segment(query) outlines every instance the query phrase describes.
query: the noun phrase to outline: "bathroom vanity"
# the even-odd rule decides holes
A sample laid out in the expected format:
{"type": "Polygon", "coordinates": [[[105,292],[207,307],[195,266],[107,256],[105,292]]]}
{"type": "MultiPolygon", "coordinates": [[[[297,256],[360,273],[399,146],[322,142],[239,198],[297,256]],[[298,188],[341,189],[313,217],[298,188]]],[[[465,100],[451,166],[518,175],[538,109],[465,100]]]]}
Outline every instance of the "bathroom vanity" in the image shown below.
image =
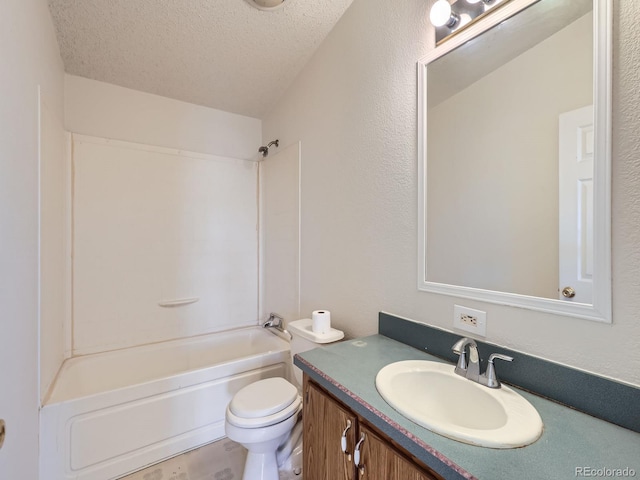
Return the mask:
{"type": "MultiPolygon", "coordinates": [[[[294,363],[304,371],[304,473],[307,480],[350,479],[364,478],[392,480],[421,479],[487,479],[491,480],[573,478],[590,469],[629,469],[640,475],[640,433],[591,416],[529,392],[514,388],[536,408],[545,424],[543,434],[535,443],[522,448],[499,449],[479,447],[446,438],[416,424],[393,409],[378,393],[375,384],[376,374],[388,364],[405,360],[443,360],[384,335],[379,334],[335,344],[296,355],[294,363]],[[365,439],[360,445],[360,459],[355,458],[356,447],[364,433],[365,439]],[[346,453],[342,451],[341,438],[346,429],[346,453]]],[[[626,415],[635,415],[633,405],[639,398],[638,389],[630,388],[625,396],[626,415]]],[[[514,363],[525,360],[514,354],[514,363]]]]}
{"type": "Polygon", "coordinates": [[[406,451],[393,445],[392,441],[305,375],[303,389],[304,415],[303,444],[304,474],[306,480],[350,480],[358,478],[367,479],[438,480],[442,478],[413,458],[406,451]]]}

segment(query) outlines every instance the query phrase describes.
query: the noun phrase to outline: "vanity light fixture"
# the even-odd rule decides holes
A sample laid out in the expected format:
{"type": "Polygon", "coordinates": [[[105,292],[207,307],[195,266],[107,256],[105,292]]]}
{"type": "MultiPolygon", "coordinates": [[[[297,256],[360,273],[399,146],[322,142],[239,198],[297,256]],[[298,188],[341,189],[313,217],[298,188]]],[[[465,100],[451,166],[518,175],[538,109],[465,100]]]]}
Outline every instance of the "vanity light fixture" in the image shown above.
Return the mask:
{"type": "Polygon", "coordinates": [[[247,0],[248,3],[254,7],[260,10],[269,11],[277,9],[283,6],[286,0],[247,0]]]}
{"type": "Polygon", "coordinates": [[[495,7],[506,3],[510,0],[437,0],[431,7],[429,16],[431,24],[435,27],[436,35],[436,44],[438,44],[451,35],[456,33],[482,16],[495,7]]]}
{"type": "Polygon", "coordinates": [[[460,16],[453,12],[451,5],[448,0],[437,0],[430,10],[430,22],[436,27],[444,27],[453,28],[460,20],[460,16]]]}

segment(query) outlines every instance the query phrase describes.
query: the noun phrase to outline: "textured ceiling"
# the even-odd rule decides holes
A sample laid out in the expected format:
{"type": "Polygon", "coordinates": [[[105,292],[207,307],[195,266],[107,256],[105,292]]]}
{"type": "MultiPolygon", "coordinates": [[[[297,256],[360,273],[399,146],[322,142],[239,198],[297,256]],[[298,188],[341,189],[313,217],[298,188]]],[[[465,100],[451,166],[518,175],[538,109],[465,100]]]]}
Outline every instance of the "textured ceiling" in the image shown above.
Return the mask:
{"type": "Polygon", "coordinates": [[[262,118],[281,96],[353,0],[287,0],[282,7],[272,11],[263,11],[252,7],[244,0],[49,0],[49,6],[55,26],[66,72],[72,74],[184,101],[258,118],[262,118]]]}

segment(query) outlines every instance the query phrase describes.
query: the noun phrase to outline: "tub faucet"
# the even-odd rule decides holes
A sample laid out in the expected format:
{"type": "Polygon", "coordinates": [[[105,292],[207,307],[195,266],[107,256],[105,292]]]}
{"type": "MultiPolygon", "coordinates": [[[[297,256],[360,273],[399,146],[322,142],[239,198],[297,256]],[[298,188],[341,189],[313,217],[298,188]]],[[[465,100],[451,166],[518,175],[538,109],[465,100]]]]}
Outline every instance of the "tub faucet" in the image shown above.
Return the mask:
{"type": "Polygon", "coordinates": [[[459,359],[455,369],[455,373],[476,382],[491,388],[500,388],[501,384],[496,375],[494,363],[494,359],[499,359],[511,362],[514,359],[510,356],[494,353],[489,356],[486,372],[480,375],[480,364],[476,341],[465,337],[456,342],[452,348],[453,352],[459,355],[459,359]],[[467,345],[469,348],[469,358],[467,362],[466,349],[467,345]]]}
{"type": "Polygon", "coordinates": [[[269,328],[272,327],[277,329],[281,329],[282,327],[283,317],[277,314],[272,312],[266,322],[264,322],[262,326],[265,328],[269,328]]]}
{"type": "Polygon", "coordinates": [[[272,312],[266,322],[262,324],[263,328],[272,328],[281,332],[287,335],[290,341],[292,338],[291,333],[287,331],[284,327],[283,323],[284,319],[283,317],[277,314],[272,312]]]}

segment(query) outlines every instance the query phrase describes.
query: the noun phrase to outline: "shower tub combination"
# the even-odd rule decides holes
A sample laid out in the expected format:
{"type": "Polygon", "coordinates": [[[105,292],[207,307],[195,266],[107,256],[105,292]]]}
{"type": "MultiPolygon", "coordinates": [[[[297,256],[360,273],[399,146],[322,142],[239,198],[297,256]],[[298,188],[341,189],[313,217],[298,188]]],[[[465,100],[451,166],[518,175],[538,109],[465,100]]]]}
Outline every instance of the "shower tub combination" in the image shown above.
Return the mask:
{"type": "Polygon", "coordinates": [[[258,380],[273,377],[291,378],[290,344],[258,326],[231,331],[72,358],[65,361],[49,397],[41,412],[41,478],[56,480],[102,480],[116,478],[180,453],[224,437],[225,408],[232,396],[242,387],[258,380]]]}

